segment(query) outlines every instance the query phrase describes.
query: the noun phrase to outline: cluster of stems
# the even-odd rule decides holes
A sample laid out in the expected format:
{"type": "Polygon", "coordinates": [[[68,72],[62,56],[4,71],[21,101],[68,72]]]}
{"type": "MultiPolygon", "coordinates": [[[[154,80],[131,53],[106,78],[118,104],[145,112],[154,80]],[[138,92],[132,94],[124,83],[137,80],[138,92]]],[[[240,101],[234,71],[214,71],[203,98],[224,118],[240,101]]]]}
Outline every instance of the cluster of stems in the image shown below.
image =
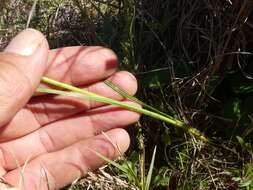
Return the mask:
{"type": "Polygon", "coordinates": [[[170,116],[166,114],[161,112],[153,107],[146,104],[134,97],[128,94],[108,81],[106,79],[105,83],[112,88],[127,98],[149,109],[146,109],[128,104],[96,94],[76,87],[71,85],[60,82],[46,77],[42,77],[41,81],[48,84],[59,87],[69,91],[58,90],[47,88],[37,88],[37,91],[40,92],[55,94],[71,96],[78,97],[101,102],[108,104],[114,105],[127,109],[143,114],[170,124],[176,127],[182,128],[191,134],[205,141],[209,140],[197,129],[187,125],[183,122],[170,116]]]}

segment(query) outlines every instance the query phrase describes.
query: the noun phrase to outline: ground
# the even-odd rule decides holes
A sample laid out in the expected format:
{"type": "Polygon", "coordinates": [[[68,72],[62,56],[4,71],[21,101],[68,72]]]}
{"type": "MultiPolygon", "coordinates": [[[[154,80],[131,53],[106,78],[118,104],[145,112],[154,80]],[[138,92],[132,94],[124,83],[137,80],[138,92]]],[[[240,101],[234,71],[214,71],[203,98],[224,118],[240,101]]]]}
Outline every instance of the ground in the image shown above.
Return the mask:
{"type": "MultiPolygon", "coordinates": [[[[6,0],[0,6],[0,49],[4,48],[10,39],[18,32],[28,26],[42,31],[47,37],[51,48],[73,45],[101,45],[113,49],[118,55],[120,62],[120,67],[133,73],[139,81],[139,88],[137,96],[142,101],[200,131],[211,141],[207,143],[199,139],[185,130],[148,117],[143,117],[138,124],[128,127],[132,138],[132,145],[126,156],[129,163],[135,168],[141,182],[150,165],[154,147],[157,146],[157,150],[150,189],[194,189],[198,190],[215,189],[253,189],[252,134],[253,67],[252,62],[253,37],[252,32],[253,27],[252,0],[218,0],[209,1],[199,0],[175,0],[165,1],[161,0],[137,1],[96,0],[92,1],[79,0],[41,1],[26,0],[22,1],[6,0]]],[[[141,189],[141,185],[136,181],[131,181],[127,175],[123,176],[117,169],[107,166],[79,181],[69,188],[76,189],[117,189],[113,186],[117,183],[118,189],[141,189]]]]}

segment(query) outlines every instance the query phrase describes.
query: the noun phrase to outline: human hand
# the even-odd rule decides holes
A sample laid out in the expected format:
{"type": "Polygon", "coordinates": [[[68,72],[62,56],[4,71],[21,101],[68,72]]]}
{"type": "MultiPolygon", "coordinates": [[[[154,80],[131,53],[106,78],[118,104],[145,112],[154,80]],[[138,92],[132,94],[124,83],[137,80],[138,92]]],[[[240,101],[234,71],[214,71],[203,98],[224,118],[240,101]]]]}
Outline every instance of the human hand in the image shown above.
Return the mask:
{"type": "Polygon", "coordinates": [[[34,94],[36,87],[45,85],[40,83],[41,76],[46,76],[102,95],[111,98],[127,102],[123,97],[104,84],[101,80],[107,78],[115,84],[131,94],[136,93],[137,85],[135,78],[128,72],[117,72],[117,59],[113,51],[100,47],[69,47],[52,50],[48,50],[48,43],[41,33],[32,29],[27,29],[15,37],[0,56],[0,154],[0,174],[5,182],[18,187],[20,181],[23,177],[24,184],[23,189],[35,190],[52,189],[58,189],[105,163],[88,149],[92,149],[112,159],[118,156],[118,152],[107,138],[99,133],[104,131],[111,141],[119,147],[122,152],[126,151],[130,142],[128,134],[122,127],[137,121],[140,115],[134,112],[97,102],[59,95],[34,94]],[[24,165],[23,172],[19,165],[24,165]]]}

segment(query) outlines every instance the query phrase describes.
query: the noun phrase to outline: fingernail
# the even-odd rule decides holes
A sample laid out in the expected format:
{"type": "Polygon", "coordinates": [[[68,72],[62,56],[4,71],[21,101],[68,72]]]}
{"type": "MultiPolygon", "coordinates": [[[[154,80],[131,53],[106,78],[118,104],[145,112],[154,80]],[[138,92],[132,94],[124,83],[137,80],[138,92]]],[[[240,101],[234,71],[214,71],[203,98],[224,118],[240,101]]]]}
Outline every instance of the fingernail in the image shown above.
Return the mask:
{"type": "Polygon", "coordinates": [[[36,50],[38,46],[42,43],[42,39],[40,33],[37,31],[33,29],[26,29],[17,35],[9,44],[5,49],[4,52],[15,53],[20,55],[27,56],[32,55],[36,50]]]}

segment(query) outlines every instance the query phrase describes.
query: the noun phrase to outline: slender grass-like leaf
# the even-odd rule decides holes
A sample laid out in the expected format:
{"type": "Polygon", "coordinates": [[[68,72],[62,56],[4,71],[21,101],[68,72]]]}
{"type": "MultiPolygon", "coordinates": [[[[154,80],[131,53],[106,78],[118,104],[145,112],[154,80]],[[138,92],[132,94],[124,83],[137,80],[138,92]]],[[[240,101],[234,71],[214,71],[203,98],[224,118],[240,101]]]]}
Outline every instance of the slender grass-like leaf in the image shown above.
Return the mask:
{"type": "Polygon", "coordinates": [[[150,166],[147,177],[145,184],[145,190],[149,190],[150,185],[151,181],[151,179],[153,171],[155,159],[156,153],[156,145],[153,152],[152,159],[150,165],[150,166]]]}
{"type": "Polygon", "coordinates": [[[162,112],[151,106],[143,102],[137,98],[131,95],[122,89],[112,83],[108,80],[104,80],[104,83],[120,94],[126,98],[134,102],[139,104],[144,107],[150,109],[150,110],[165,116],[171,118],[173,118],[167,114],[162,112]]]}
{"type": "Polygon", "coordinates": [[[92,149],[87,148],[97,156],[105,161],[109,163],[118,169],[125,173],[126,176],[130,179],[134,179],[134,181],[137,185],[139,182],[138,178],[137,176],[134,171],[133,171],[131,167],[128,166],[127,162],[126,160],[127,167],[123,165],[121,165],[110,159],[96,151],[92,149]]]}
{"type": "Polygon", "coordinates": [[[200,132],[199,134],[198,131],[193,129],[188,129],[188,128],[183,122],[176,120],[171,119],[156,113],[139,107],[128,104],[118,101],[114,100],[104,97],[97,95],[96,96],[90,95],[86,95],[86,92],[82,94],[76,94],[72,92],[63,91],[61,90],[57,90],[45,88],[37,88],[37,91],[40,92],[44,92],[54,94],[71,96],[76,97],[84,98],[97,101],[102,102],[109,104],[115,105],[134,111],[138,112],[143,114],[166,122],[181,128],[183,128],[195,135],[200,136],[200,132]]]}
{"type": "MultiPolygon", "coordinates": [[[[85,92],[81,94],[76,94],[72,92],[69,92],[58,90],[43,88],[37,88],[37,91],[40,92],[52,93],[53,94],[66,95],[76,97],[84,98],[97,101],[102,102],[109,104],[116,105],[124,108],[144,114],[157,119],[162,120],[176,126],[187,129],[187,127],[183,122],[176,120],[171,119],[153,112],[139,107],[128,104],[118,101],[112,99],[97,95],[96,96],[92,95],[90,95],[86,92],[85,92]]],[[[81,88],[80,90],[82,90],[81,88]]]]}
{"type": "Polygon", "coordinates": [[[128,170],[124,167],[114,161],[111,160],[105,156],[96,151],[92,149],[87,148],[90,149],[88,150],[92,152],[97,156],[107,162],[114,166],[123,172],[128,173],[128,170]]]}
{"type": "Polygon", "coordinates": [[[150,111],[139,107],[128,104],[118,101],[90,92],[87,91],[73,86],[68,84],[62,83],[46,77],[42,77],[42,82],[43,82],[59,87],[72,91],[72,92],[68,92],[59,90],[40,88],[36,88],[38,92],[42,92],[72,96],[86,98],[88,99],[106,103],[109,104],[116,105],[130,110],[141,113],[148,116],[158,119],[178,127],[185,129],[185,130],[203,140],[208,141],[201,132],[196,129],[191,127],[180,121],[172,117],[167,117],[161,114],[150,111]],[[74,94],[73,91],[74,92],[76,92],[79,94],[74,94]]]}

